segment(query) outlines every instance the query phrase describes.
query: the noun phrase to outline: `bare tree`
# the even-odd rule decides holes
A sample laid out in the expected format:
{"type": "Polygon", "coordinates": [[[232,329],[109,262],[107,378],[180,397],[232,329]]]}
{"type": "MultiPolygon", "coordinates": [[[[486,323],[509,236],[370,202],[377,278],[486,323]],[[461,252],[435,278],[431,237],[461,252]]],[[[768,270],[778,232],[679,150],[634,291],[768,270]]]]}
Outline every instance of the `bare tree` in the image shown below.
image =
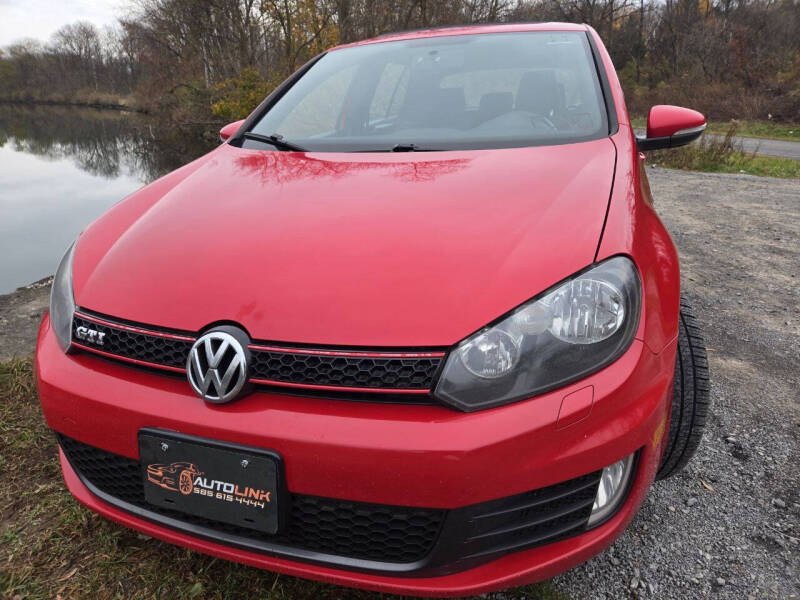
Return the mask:
{"type": "Polygon", "coordinates": [[[310,57],[339,42],[346,43],[392,31],[469,23],[521,21],[564,21],[590,24],[603,37],[621,76],[630,108],[641,113],[652,102],[690,103],[716,117],[772,115],[800,122],[800,2],[796,0],[134,0],[132,9],[115,28],[101,32],[88,23],[75,23],[59,29],[48,45],[26,40],[9,47],[0,55],[0,95],[69,96],[88,91],[122,94],[134,93],[141,104],[158,112],[199,120],[210,118],[211,108],[228,94],[239,95],[239,105],[254,101],[310,57]]]}

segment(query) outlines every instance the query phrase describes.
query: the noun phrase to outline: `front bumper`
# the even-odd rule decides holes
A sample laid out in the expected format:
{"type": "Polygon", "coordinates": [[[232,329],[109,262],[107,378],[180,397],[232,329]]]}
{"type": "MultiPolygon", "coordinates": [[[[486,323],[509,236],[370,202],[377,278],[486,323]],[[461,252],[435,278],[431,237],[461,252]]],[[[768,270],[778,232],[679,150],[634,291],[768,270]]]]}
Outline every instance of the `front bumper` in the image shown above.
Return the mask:
{"type": "Polygon", "coordinates": [[[637,340],[620,360],[583,381],[525,402],[467,415],[437,406],[360,403],[257,393],[227,405],[207,405],[194,395],[185,380],[136,370],[87,355],[63,355],[45,318],[41,327],[36,360],[41,403],[49,426],[67,437],[130,459],[138,459],[137,433],[145,426],[274,450],[284,457],[287,487],[293,493],[397,506],[455,509],[542,488],[591,473],[633,452],[640,451],[637,469],[626,502],[608,522],[575,537],[510,554],[473,567],[446,574],[361,572],[299,561],[227,545],[155,523],[106,502],[88,489],[62,455],[62,466],[69,489],[84,505],[118,522],[158,538],[224,558],[283,573],[388,592],[427,595],[467,595],[542,580],[583,561],[605,548],[620,534],[640,504],[654,476],[662,450],[674,358],[674,344],[656,356],[637,340]],[[591,384],[595,398],[588,416],[567,427],[556,427],[563,397],[591,384]]]}

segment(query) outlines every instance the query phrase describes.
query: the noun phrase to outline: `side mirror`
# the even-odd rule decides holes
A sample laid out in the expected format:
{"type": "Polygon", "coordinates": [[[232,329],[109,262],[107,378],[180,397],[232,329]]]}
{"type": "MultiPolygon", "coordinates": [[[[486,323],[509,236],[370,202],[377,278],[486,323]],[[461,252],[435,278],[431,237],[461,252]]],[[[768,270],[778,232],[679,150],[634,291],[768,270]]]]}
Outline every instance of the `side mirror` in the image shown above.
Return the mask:
{"type": "Polygon", "coordinates": [[[233,122],[226,125],[219,131],[219,135],[221,142],[227,141],[231,136],[235,134],[244,122],[245,120],[243,119],[238,121],[233,122]]]}
{"type": "Polygon", "coordinates": [[[642,151],[672,148],[685,145],[695,140],[702,134],[706,127],[705,117],[700,113],[691,109],[669,105],[657,105],[652,107],[649,113],[647,123],[647,133],[645,139],[637,136],[636,140],[638,149],[642,151]]]}

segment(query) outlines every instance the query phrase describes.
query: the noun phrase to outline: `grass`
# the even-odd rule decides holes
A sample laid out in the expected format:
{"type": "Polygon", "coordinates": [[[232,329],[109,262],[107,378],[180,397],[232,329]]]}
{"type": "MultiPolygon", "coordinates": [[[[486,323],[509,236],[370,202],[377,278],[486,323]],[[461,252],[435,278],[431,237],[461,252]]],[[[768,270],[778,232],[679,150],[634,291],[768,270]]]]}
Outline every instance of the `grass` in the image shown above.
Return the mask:
{"type": "Polygon", "coordinates": [[[759,156],[744,152],[740,142],[736,139],[738,132],[736,123],[732,123],[723,137],[711,138],[704,136],[694,143],[675,149],[647,152],[647,163],[677,169],[709,172],[746,174],[785,178],[800,178],[800,162],[790,159],[759,156]]]}
{"type": "MultiPolygon", "coordinates": [[[[768,121],[736,120],[737,134],[742,137],[796,141],[800,142],[800,124],[790,124],[776,123],[768,121]]],[[[731,125],[731,121],[709,121],[707,128],[708,132],[722,135],[726,134],[731,125]]],[[[646,128],[646,117],[635,117],[630,120],[634,128],[646,128]]]]}
{"type": "MultiPolygon", "coordinates": [[[[0,468],[4,481],[0,493],[0,598],[32,600],[60,598],[125,599],[209,599],[312,600],[388,600],[399,597],[354,590],[298,579],[223,561],[157,541],[117,525],[83,508],[67,491],[61,477],[54,437],[44,422],[36,396],[30,358],[0,363],[0,468]]],[[[564,598],[548,583],[505,591],[502,597],[507,599],[558,600],[564,598]]]]}

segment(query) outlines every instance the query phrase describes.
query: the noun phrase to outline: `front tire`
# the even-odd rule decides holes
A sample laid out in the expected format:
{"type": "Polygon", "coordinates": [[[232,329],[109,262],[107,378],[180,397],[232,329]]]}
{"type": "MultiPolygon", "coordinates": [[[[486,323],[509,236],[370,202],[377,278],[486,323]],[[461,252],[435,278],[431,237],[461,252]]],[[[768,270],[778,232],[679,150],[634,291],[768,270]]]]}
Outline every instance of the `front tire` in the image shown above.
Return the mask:
{"type": "Polygon", "coordinates": [[[680,305],[678,346],[676,357],[671,417],[667,442],[656,479],[664,479],[673,475],[683,469],[695,453],[702,437],[710,407],[709,380],[709,371],[705,344],[695,317],[689,303],[681,296],[680,305]]]}

